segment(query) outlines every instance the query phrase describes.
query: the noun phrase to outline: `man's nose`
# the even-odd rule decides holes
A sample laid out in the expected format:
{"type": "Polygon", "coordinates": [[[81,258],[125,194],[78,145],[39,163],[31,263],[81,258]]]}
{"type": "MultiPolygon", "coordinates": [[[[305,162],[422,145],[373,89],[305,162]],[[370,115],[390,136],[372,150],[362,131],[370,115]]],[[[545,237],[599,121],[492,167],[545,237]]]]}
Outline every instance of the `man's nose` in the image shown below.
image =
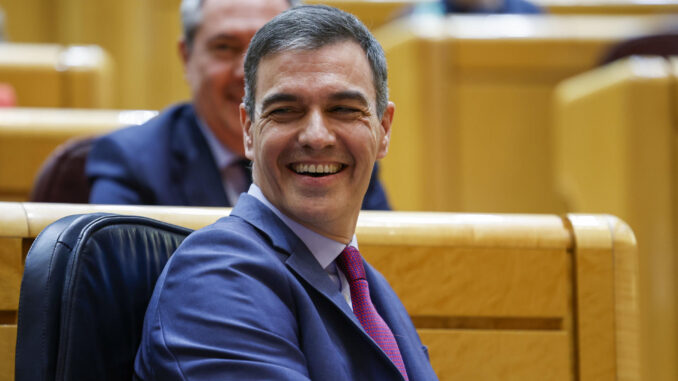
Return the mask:
{"type": "Polygon", "coordinates": [[[320,150],[335,144],[336,140],[335,135],[328,124],[320,110],[315,110],[308,113],[302,130],[299,135],[299,142],[304,146],[309,147],[315,150],[320,150]]]}

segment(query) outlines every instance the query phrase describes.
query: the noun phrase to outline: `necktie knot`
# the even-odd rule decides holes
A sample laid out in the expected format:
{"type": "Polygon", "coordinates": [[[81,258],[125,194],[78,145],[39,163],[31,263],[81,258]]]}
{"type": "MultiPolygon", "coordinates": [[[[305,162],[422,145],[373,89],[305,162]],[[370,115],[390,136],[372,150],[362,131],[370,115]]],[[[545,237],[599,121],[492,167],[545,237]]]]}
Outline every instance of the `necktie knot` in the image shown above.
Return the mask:
{"type": "Polygon", "coordinates": [[[361,279],[366,279],[365,271],[363,266],[361,254],[357,249],[351,246],[347,246],[336,260],[339,267],[345,274],[349,283],[361,279]]]}

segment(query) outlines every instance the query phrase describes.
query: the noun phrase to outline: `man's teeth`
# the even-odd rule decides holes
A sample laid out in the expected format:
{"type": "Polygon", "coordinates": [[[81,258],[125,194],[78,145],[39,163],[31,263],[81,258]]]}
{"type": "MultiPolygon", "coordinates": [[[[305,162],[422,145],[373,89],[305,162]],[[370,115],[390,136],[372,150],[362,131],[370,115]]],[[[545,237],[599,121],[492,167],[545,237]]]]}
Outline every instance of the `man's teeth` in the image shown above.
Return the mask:
{"type": "Polygon", "coordinates": [[[311,164],[296,164],[294,167],[295,172],[298,173],[326,174],[333,174],[339,171],[341,165],[335,164],[317,164],[319,165],[311,164]]]}

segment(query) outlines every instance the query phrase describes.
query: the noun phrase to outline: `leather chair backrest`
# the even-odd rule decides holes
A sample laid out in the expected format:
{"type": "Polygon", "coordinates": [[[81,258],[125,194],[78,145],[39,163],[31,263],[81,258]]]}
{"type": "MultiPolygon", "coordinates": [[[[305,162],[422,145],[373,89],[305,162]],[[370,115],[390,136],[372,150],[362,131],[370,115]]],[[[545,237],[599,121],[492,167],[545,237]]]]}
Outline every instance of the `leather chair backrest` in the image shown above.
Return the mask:
{"type": "Polygon", "coordinates": [[[90,186],[85,173],[85,166],[87,157],[96,137],[85,137],[72,139],[58,147],[45,161],[37,175],[30,195],[29,200],[33,202],[79,203],[88,203],[89,198],[90,186]]]}
{"type": "Polygon", "coordinates": [[[53,380],[132,380],[134,359],[140,339],[145,310],[154,288],[155,283],[167,260],[191,230],[143,217],[97,213],[65,217],[51,224],[40,233],[28,252],[20,293],[18,320],[15,379],[19,381],[53,380]]]}

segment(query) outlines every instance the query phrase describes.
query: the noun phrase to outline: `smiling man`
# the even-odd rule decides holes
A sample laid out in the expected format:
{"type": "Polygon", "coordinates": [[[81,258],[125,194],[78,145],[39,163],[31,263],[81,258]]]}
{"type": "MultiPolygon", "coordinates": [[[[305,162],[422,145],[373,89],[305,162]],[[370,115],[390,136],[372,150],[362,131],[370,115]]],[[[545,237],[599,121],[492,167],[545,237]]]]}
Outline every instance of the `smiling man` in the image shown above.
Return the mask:
{"type": "MultiPolygon", "coordinates": [[[[243,59],[250,40],[259,28],[275,16],[297,2],[293,0],[182,0],[181,7],[183,37],[178,45],[192,97],[192,102],[173,105],[145,124],[116,131],[99,139],[90,152],[87,163],[86,172],[91,185],[89,202],[103,204],[183,205],[188,206],[232,206],[251,183],[249,164],[244,155],[243,139],[239,116],[239,107],[244,94],[244,78],[243,59]]],[[[389,209],[389,205],[375,167],[369,190],[363,204],[364,209],[389,209]]]]}
{"type": "Polygon", "coordinates": [[[240,113],[246,156],[253,161],[253,186],[239,200],[230,216],[190,235],[170,259],[158,281],[146,314],[142,339],[135,366],[137,378],[149,380],[190,379],[281,380],[436,380],[427,355],[405,309],[385,279],[361,257],[354,232],[361,204],[369,186],[373,163],[387,153],[395,105],[388,101],[386,66],[383,50],[362,23],[347,13],[325,6],[302,6],[286,11],[265,25],[253,38],[245,60],[246,95],[240,113]]]}

